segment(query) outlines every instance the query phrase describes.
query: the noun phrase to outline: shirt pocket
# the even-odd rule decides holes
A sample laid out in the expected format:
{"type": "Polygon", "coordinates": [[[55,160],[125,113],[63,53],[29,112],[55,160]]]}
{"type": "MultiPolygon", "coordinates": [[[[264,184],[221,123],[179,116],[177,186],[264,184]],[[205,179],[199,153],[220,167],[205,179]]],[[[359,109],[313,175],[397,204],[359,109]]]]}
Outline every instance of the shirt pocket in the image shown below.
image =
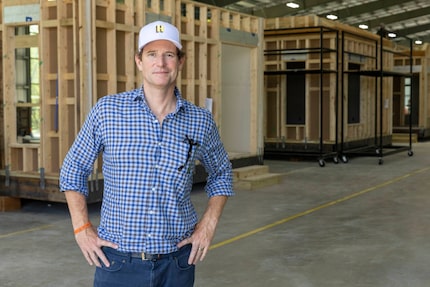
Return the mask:
{"type": "Polygon", "coordinates": [[[197,144],[193,145],[188,143],[185,145],[187,146],[185,151],[182,151],[182,163],[178,166],[178,171],[182,173],[189,174],[194,172],[195,166],[197,161],[197,157],[199,149],[200,146],[197,144]]]}
{"type": "Polygon", "coordinates": [[[183,172],[188,166],[188,164],[191,159],[192,154],[188,155],[189,147],[188,143],[183,142],[179,142],[176,144],[172,144],[161,149],[160,160],[160,164],[164,166],[165,168],[174,172],[183,172]]]}

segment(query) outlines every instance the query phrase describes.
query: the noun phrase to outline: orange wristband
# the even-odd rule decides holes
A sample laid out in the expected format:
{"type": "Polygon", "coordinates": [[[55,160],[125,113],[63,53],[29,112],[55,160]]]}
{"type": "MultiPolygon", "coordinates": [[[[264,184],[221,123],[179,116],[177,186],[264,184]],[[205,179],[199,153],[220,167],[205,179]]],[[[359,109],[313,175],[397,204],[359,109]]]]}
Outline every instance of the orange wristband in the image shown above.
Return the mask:
{"type": "Polygon", "coordinates": [[[87,223],[78,228],[74,230],[74,234],[77,234],[88,228],[89,228],[93,225],[89,222],[87,222],[87,223]]]}

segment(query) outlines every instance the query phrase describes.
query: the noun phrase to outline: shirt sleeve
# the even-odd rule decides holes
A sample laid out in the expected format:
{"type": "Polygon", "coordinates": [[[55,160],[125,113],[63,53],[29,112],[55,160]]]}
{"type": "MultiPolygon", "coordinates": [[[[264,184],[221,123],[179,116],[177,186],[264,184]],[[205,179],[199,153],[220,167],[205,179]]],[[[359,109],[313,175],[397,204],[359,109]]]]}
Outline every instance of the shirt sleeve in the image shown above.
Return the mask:
{"type": "Polygon", "coordinates": [[[207,182],[205,187],[208,197],[219,196],[234,196],[232,178],[232,166],[227,153],[225,150],[220,138],[215,122],[211,118],[210,127],[203,144],[204,151],[201,162],[208,174],[207,182]]]}
{"type": "Polygon", "coordinates": [[[95,160],[102,149],[100,127],[100,105],[96,104],[92,109],[85,122],[68,152],[63,162],[60,173],[60,191],[64,192],[70,190],[76,191],[88,196],[88,176],[92,173],[95,160]]]}

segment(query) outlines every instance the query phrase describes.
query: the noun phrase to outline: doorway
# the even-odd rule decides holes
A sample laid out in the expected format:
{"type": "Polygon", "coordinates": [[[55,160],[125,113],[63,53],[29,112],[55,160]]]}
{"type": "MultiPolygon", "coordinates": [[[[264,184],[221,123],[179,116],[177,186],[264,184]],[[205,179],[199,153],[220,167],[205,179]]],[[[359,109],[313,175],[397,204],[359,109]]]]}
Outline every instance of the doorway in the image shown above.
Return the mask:
{"type": "Polygon", "coordinates": [[[222,140],[227,151],[238,153],[249,153],[251,140],[250,138],[251,120],[251,75],[250,70],[251,48],[229,45],[223,45],[222,48],[222,106],[221,125],[222,123],[221,136],[222,140]]]}
{"type": "Polygon", "coordinates": [[[419,117],[419,88],[420,84],[419,79],[419,75],[415,74],[410,77],[394,77],[393,92],[393,127],[408,127],[411,120],[412,126],[417,126],[419,117]]]}

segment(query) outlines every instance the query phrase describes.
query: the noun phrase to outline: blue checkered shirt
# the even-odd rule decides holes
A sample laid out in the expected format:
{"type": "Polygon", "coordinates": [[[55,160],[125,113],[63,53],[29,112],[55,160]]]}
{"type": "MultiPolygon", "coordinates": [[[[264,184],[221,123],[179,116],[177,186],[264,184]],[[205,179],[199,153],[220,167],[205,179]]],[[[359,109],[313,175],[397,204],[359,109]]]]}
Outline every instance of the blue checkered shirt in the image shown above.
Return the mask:
{"type": "Polygon", "coordinates": [[[100,223],[98,230],[100,238],[119,244],[119,251],[155,253],[169,253],[177,250],[177,243],[191,235],[197,222],[197,215],[190,199],[196,159],[203,165],[208,174],[205,190],[209,196],[233,196],[231,164],[221,142],[217,128],[210,112],[196,106],[181,98],[179,91],[175,89],[177,103],[175,112],[167,115],[161,126],[146,103],[142,88],[101,98],[92,109],[76,139],[66,156],[61,169],[60,178],[60,191],[74,190],[88,196],[88,176],[93,172],[93,165],[99,153],[103,153],[103,167],[104,189],[100,223]]]}

